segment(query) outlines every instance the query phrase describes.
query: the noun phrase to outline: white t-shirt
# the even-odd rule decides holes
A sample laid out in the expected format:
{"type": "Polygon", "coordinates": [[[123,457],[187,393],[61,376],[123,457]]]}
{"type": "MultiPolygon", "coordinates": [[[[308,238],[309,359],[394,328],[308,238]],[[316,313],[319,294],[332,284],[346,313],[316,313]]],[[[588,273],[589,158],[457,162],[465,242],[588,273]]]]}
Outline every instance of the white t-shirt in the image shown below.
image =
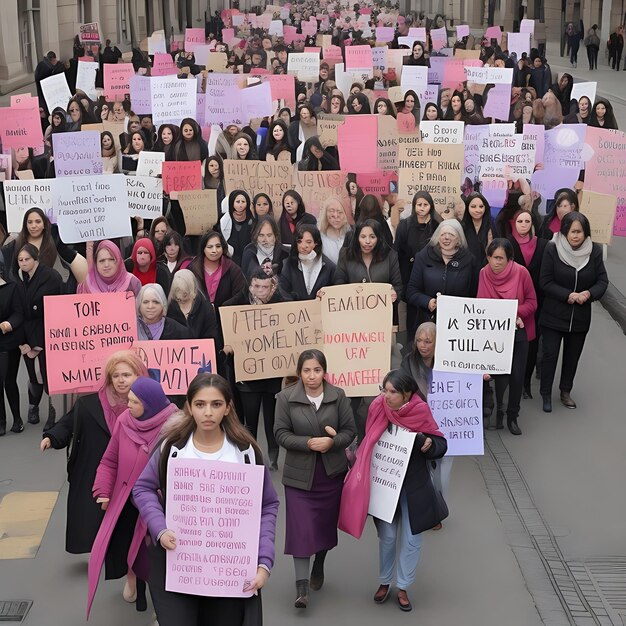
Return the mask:
{"type": "Polygon", "coordinates": [[[178,457],[188,459],[200,459],[235,463],[239,462],[237,451],[237,447],[225,437],[221,448],[217,451],[213,453],[204,452],[198,449],[194,444],[192,434],[184,447],[179,452],[178,457]]]}
{"type": "Polygon", "coordinates": [[[319,409],[323,400],[323,393],[316,397],[312,397],[307,394],[307,397],[312,404],[315,405],[316,410],[320,410],[319,409]]]}

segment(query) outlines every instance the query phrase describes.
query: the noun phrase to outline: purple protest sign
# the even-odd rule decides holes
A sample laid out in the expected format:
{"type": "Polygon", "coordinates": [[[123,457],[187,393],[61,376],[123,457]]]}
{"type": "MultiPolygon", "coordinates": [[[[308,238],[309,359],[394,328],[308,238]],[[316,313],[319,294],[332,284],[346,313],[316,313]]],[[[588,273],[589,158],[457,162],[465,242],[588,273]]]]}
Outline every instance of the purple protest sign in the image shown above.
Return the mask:
{"type": "Polygon", "coordinates": [[[134,112],[140,115],[143,114],[148,114],[152,112],[151,77],[136,75],[130,78],[130,93],[132,108],[134,112]]]}
{"type": "Polygon", "coordinates": [[[484,113],[485,117],[490,117],[499,120],[508,121],[510,115],[511,97],[511,89],[510,85],[504,84],[497,84],[489,90],[486,102],[484,108],[484,113]]]}
{"type": "Polygon", "coordinates": [[[71,176],[85,176],[103,173],[103,163],[101,155],[100,136],[99,131],[84,131],[69,133],[56,133],[52,135],[56,178],[71,176]]]}

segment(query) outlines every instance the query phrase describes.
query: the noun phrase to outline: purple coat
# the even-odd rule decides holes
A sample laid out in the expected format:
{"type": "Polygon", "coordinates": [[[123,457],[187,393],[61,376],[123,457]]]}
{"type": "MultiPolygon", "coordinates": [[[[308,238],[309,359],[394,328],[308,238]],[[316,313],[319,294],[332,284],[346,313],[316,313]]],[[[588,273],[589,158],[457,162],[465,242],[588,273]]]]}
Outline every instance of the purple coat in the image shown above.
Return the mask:
{"type": "MultiPolygon", "coordinates": [[[[164,422],[178,410],[175,404],[171,404],[148,420],[140,421],[132,417],[127,409],[121,414],[117,421],[110,441],[97,470],[93,488],[94,499],[105,497],[110,500],[101,525],[93,545],[88,567],[89,591],[87,610],[87,618],[90,612],[110,540],[121,512],[131,495],[132,488],[148,462],[153,448],[157,441],[164,422]]],[[[127,563],[132,568],[146,533],[146,526],[142,519],[138,517],[129,552],[127,563]]]]}
{"type": "MultiPolygon", "coordinates": [[[[151,535],[156,546],[158,534],[167,529],[163,502],[160,497],[162,487],[160,483],[159,468],[161,455],[159,451],[155,451],[141,475],[137,480],[132,491],[135,504],[151,535]]],[[[258,565],[264,565],[271,570],[274,562],[276,521],[279,505],[278,497],[271,480],[271,475],[265,466],[261,514],[258,561],[258,565]]],[[[254,451],[251,447],[246,450],[240,451],[240,462],[244,464],[246,455],[255,459],[254,451]]],[[[172,445],[172,451],[177,449],[172,445]]]]}

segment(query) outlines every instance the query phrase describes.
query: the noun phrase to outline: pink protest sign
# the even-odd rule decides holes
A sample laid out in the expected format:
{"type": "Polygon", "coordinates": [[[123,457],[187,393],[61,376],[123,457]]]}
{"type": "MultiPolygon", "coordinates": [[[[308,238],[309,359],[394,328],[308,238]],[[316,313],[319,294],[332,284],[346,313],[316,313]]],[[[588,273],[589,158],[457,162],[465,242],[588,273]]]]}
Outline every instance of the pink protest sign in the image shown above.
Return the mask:
{"type": "Polygon", "coordinates": [[[393,40],[395,35],[395,31],[393,27],[385,27],[379,26],[381,27],[377,27],[375,33],[377,42],[388,42],[393,40]]]}
{"type": "Polygon", "coordinates": [[[133,292],[76,295],[45,296],[44,309],[45,343],[48,383],[51,394],[78,392],[84,393],[97,391],[101,386],[107,357],[113,352],[131,348],[137,337],[135,298],[133,292]]]}
{"type": "Polygon", "coordinates": [[[508,121],[510,113],[511,95],[511,89],[509,85],[503,84],[497,84],[489,90],[486,102],[484,108],[484,115],[499,120],[508,121]]]}
{"type": "Polygon", "coordinates": [[[11,96],[10,103],[12,108],[36,108],[38,111],[39,105],[39,101],[37,97],[30,94],[19,94],[11,96]]]}
{"type": "Polygon", "coordinates": [[[346,70],[361,69],[371,69],[373,66],[372,48],[368,45],[360,45],[356,46],[351,46],[345,49],[346,59],[346,70]]]}
{"type": "Polygon", "coordinates": [[[204,28],[186,28],[185,33],[185,51],[193,51],[196,45],[203,45],[206,43],[205,30],[204,28]]]}
{"type": "Polygon", "coordinates": [[[154,57],[153,66],[151,72],[151,76],[161,76],[177,74],[178,70],[170,54],[155,53],[154,57]]]}
{"type": "Polygon", "coordinates": [[[250,597],[253,593],[245,591],[248,583],[254,579],[257,569],[263,492],[264,470],[262,465],[233,463],[175,457],[169,459],[167,472],[166,507],[166,525],[176,534],[176,549],[167,551],[167,559],[165,587],[167,591],[204,596],[235,597],[250,597]]]}
{"type": "Polygon", "coordinates": [[[498,44],[501,43],[502,31],[500,26],[491,26],[486,29],[485,33],[485,37],[490,40],[492,39],[496,39],[498,44]]]}
{"type": "Polygon", "coordinates": [[[433,29],[430,31],[433,50],[437,51],[447,46],[447,32],[445,27],[438,29],[433,29]]]}
{"type": "Polygon", "coordinates": [[[413,37],[422,42],[426,42],[426,27],[414,27],[409,29],[408,37],[413,37]]]}
{"type": "Polygon", "coordinates": [[[198,190],[202,189],[201,161],[167,161],[162,163],[163,192],[167,194],[173,191],[194,190],[198,190]]]}
{"type": "Polygon", "coordinates": [[[465,82],[467,78],[464,67],[482,67],[483,63],[478,59],[453,58],[447,58],[444,65],[444,73],[442,83],[442,87],[452,87],[457,88],[459,84],[465,82]]]}
{"type": "Polygon", "coordinates": [[[376,115],[355,115],[346,117],[344,124],[338,127],[338,145],[342,170],[353,173],[369,173],[378,170],[377,163],[377,147],[378,127],[376,115]]]}
{"type": "Polygon", "coordinates": [[[324,60],[328,62],[339,63],[343,63],[343,57],[341,48],[337,46],[331,46],[327,48],[323,48],[322,55],[324,60]]]}
{"type": "Polygon", "coordinates": [[[232,44],[235,39],[235,33],[233,28],[226,28],[222,30],[222,40],[225,44],[229,45],[232,44]]]}
{"type": "Polygon", "coordinates": [[[301,30],[303,35],[316,35],[318,26],[317,21],[314,17],[313,20],[306,22],[302,22],[301,26],[301,30]]]}
{"type": "Polygon", "coordinates": [[[184,395],[193,379],[199,373],[217,373],[217,368],[215,350],[213,339],[197,339],[195,340],[177,340],[137,341],[133,344],[133,348],[145,364],[149,372],[150,377],[158,381],[167,395],[184,395]]]}
{"type": "Polygon", "coordinates": [[[613,235],[626,237],[626,135],[622,132],[592,127],[587,127],[586,143],[593,151],[593,156],[586,163],[584,189],[617,197],[617,205],[613,230],[613,235]]]}
{"type": "Polygon", "coordinates": [[[294,26],[284,25],[283,30],[284,42],[287,44],[293,43],[296,37],[297,33],[297,28],[294,26]]]}
{"type": "MultiPolygon", "coordinates": [[[[295,77],[292,75],[265,75],[262,80],[270,82],[271,96],[273,100],[284,100],[289,107],[294,111],[296,107],[295,88],[295,77]]],[[[253,70],[250,75],[261,75],[257,70],[253,70]]]]}
{"type": "Polygon", "coordinates": [[[130,78],[135,75],[134,67],[131,63],[115,64],[106,63],[104,66],[104,89],[106,97],[118,100],[123,100],[125,94],[130,94],[130,78]]]}
{"type": "Polygon", "coordinates": [[[35,148],[43,145],[43,137],[39,112],[38,105],[28,108],[17,108],[13,107],[0,109],[0,141],[5,152],[7,148],[35,148]]]}
{"type": "Polygon", "coordinates": [[[461,39],[470,35],[470,30],[469,25],[465,24],[463,25],[458,25],[456,26],[457,38],[461,39]]]}

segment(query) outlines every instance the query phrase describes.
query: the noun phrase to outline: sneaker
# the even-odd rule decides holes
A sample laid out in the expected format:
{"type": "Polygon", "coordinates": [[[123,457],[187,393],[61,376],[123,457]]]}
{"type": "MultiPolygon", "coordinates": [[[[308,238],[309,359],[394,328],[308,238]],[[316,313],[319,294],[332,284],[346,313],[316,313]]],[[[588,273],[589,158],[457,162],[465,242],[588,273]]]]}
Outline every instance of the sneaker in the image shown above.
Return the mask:
{"type": "Polygon", "coordinates": [[[29,424],[36,424],[40,423],[39,406],[29,405],[28,411],[28,415],[27,420],[29,424]]]}

